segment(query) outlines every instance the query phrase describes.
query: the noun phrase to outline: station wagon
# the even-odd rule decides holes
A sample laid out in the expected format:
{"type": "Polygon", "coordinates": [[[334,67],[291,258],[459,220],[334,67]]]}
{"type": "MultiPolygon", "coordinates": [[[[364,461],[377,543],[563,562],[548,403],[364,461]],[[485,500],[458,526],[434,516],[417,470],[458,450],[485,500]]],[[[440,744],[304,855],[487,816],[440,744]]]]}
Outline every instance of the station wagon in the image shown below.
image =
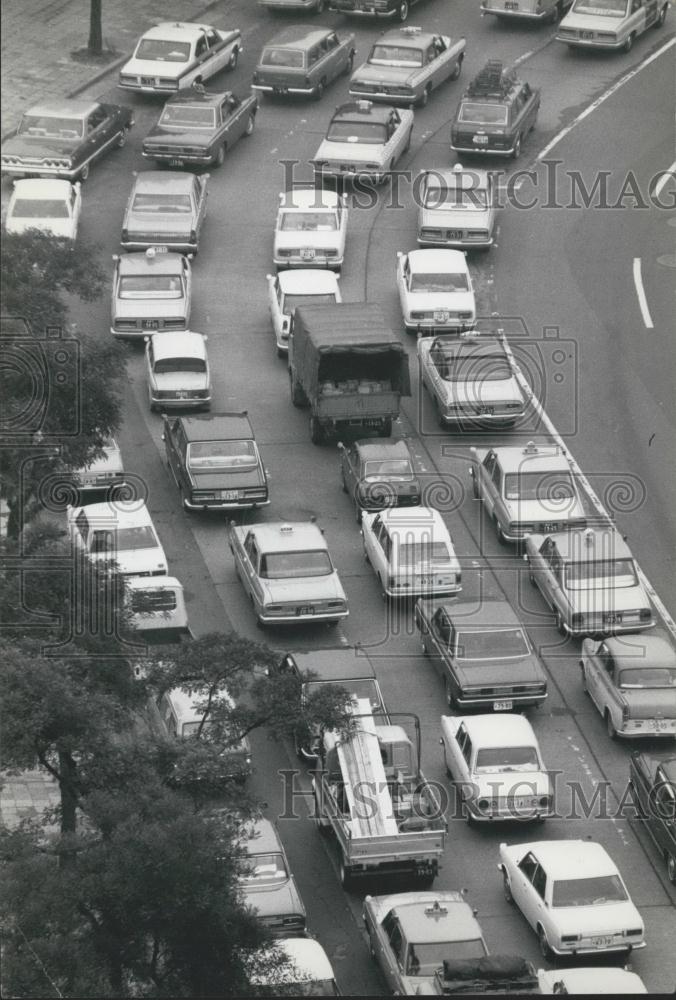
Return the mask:
{"type": "Polygon", "coordinates": [[[321,98],[327,86],[338,77],[351,71],[355,53],[353,34],[339,34],[332,29],[300,25],[283,30],[264,47],[253,77],[253,90],[270,95],[295,95],[312,97],[317,100],[321,98]]]}
{"type": "Polygon", "coordinates": [[[505,70],[501,62],[491,60],[470,84],[462,98],[451,126],[451,149],[459,153],[519,157],[524,139],[535,126],[540,104],[540,92],[518,78],[514,70],[505,70]]]}

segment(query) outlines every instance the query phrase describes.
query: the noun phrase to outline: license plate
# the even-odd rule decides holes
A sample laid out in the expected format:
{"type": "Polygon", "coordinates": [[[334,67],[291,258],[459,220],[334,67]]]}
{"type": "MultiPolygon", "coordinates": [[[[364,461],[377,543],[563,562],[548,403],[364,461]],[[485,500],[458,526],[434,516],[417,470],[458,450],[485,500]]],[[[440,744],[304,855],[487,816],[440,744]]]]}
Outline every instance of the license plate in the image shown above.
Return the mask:
{"type": "Polygon", "coordinates": [[[314,249],[310,248],[302,248],[300,254],[300,255],[303,260],[310,260],[314,259],[315,255],[314,249]]]}
{"type": "Polygon", "coordinates": [[[533,803],[532,799],[526,798],[516,798],[514,801],[514,807],[518,809],[530,809],[533,807],[533,803]]]}
{"type": "Polygon", "coordinates": [[[473,138],[473,142],[476,144],[488,144],[488,136],[484,135],[475,135],[473,138]]]}
{"type": "Polygon", "coordinates": [[[144,85],[150,86],[154,86],[155,81],[154,78],[142,77],[141,78],[141,84],[144,85]]]}
{"type": "Polygon", "coordinates": [[[145,329],[157,329],[159,326],[159,320],[142,320],[142,327],[145,329]]]}
{"type": "Polygon", "coordinates": [[[446,311],[440,310],[442,311],[435,311],[434,316],[434,321],[438,323],[444,323],[448,321],[451,315],[446,311]]]}
{"type": "Polygon", "coordinates": [[[483,415],[494,415],[494,406],[481,406],[479,409],[479,413],[483,415]]]}
{"type": "Polygon", "coordinates": [[[449,230],[447,234],[447,239],[462,239],[462,231],[449,230]]]}
{"type": "Polygon", "coordinates": [[[299,616],[306,615],[310,615],[314,614],[314,610],[313,606],[301,606],[296,609],[296,614],[299,616]]]}
{"type": "Polygon", "coordinates": [[[622,615],[618,613],[619,614],[603,614],[603,622],[607,624],[612,624],[621,623],[622,619],[622,615]]]}
{"type": "Polygon", "coordinates": [[[168,161],[170,166],[173,166],[180,167],[184,165],[184,161],[182,159],[178,158],[173,158],[168,161]]]}
{"type": "Polygon", "coordinates": [[[594,33],[590,31],[582,31],[579,36],[583,39],[591,40],[594,36],[594,33]]]}
{"type": "Polygon", "coordinates": [[[273,89],[274,93],[282,95],[287,94],[288,90],[288,88],[284,86],[275,86],[273,89]]]}
{"type": "Polygon", "coordinates": [[[542,526],[542,531],[545,533],[553,532],[557,531],[558,527],[555,523],[544,523],[542,526]]]}
{"type": "Polygon", "coordinates": [[[235,500],[239,499],[239,490],[221,490],[221,499],[226,500],[235,500]]]}
{"type": "Polygon", "coordinates": [[[513,702],[510,700],[503,700],[501,701],[495,701],[493,704],[493,709],[496,711],[511,711],[513,707],[513,702]]]}
{"type": "Polygon", "coordinates": [[[519,4],[513,0],[506,0],[505,5],[505,10],[518,10],[519,4]]]}
{"type": "Polygon", "coordinates": [[[612,936],[605,936],[603,937],[595,937],[591,939],[592,946],[599,948],[605,948],[611,946],[613,942],[612,936]]]}

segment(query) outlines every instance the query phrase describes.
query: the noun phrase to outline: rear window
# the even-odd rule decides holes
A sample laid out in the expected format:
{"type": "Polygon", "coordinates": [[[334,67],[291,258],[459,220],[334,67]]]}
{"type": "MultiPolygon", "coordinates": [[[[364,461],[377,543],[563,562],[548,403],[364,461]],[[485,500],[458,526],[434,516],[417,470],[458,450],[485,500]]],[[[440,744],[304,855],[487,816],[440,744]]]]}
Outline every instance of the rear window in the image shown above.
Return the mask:
{"type": "Polygon", "coordinates": [[[477,124],[502,125],[507,124],[508,118],[508,109],[504,106],[487,104],[475,102],[462,102],[459,115],[459,121],[477,124]]]}
{"type": "Polygon", "coordinates": [[[46,199],[42,200],[26,199],[17,199],[14,204],[11,213],[14,218],[49,219],[66,219],[70,217],[69,209],[67,203],[59,199],[46,199]]]}
{"type": "Polygon", "coordinates": [[[159,39],[142,39],[137,47],[135,58],[144,60],[172,62],[186,62],[190,56],[190,43],[171,40],[167,41],[159,39]]]}
{"type": "Polygon", "coordinates": [[[298,68],[302,68],[304,64],[304,57],[302,51],[278,47],[271,47],[264,50],[261,57],[261,65],[275,67],[298,68]]]}
{"type": "Polygon", "coordinates": [[[327,137],[329,141],[358,143],[365,144],[385,144],[387,140],[387,128],[383,123],[364,121],[352,121],[334,120],[330,125],[327,137]]]}
{"type": "Polygon", "coordinates": [[[133,211],[162,214],[185,213],[191,212],[192,206],[189,194],[183,194],[169,193],[165,194],[137,193],[134,198],[132,206],[133,211]]]}
{"type": "Polygon", "coordinates": [[[193,373],[206,374],[206,361],[201,358],[196,358],[192,357],[184,358],[164,358],[156,361],[153,369],[155,374],[188,373],[193,373]]]}
{"type": "Polygon", "coordinates": [[[147,297],[170,298],[179,298],[183,296],[183,287],[180,275],[171,275],[151,274],[153,275],[122,276],[119,283],[118,294],[120,298],[143,298],[147,297]]]}
{"type": "Polygon", "coordinates": [[[176,610],[177,606],[177,599],[175,591],[167,589],[158,589],[154,590],[148,590],[132,591],[131,602],[131,609],[134,614],[150,614],[160,612],[168,612],[176,610]]]}
{"type": "Polygon", "coordinates": [[[157,538],[153,529],[150,525],[116,529],[97,530],[93,532],[91,551],[93,553],[124,551],[149,548],[158,546],[157,538]]]}

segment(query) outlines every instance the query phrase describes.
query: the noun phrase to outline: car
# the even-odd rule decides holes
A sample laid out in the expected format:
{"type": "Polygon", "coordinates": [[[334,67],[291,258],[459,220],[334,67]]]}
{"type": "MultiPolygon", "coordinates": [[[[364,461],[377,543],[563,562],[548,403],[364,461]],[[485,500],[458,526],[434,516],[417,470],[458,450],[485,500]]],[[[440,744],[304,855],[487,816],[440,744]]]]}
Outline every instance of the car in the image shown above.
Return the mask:
{"type": "Polygon", "coordinates": [[[328,0],[328,8],[352,16],[364,16],[390,18],[394,18],[403,23],[407,20],[411,7],[416,5],[419,0],[328,0]]]}
{"type": "Polygon", "coordinates": [[[348,602],[337,571],[334,566],[323,533],[314,521],[304,522],[269,522],[248,526],[230,525],[229,541],[237,574],[250,600],[259,625],[292,625],[319,622],[334,624],[349,615],[348,602]]]}
{"type": "Polygon", "coordinates": [[[571,10],[560,23],[556,39],[572,48],[591,48],[630,51],[637,37],[651,27],[659,29],[665,24],[669,4],[657,0],[603,0],[602,4],[593,0],[574,0],[571,10]]]}
{"type": "Polygon", "coordinates": [[[212,511],[254,509],[269,505],[268,473],[263,465],[255,438],[254,431],[246,411],[213,413],[208,416],[172,417],[164,416],[163,437],[168,466],[179,490],[184,509],[190,511],[212,511]]]}
{"type": "Polygon", "coordinates": [[[213,165],[218,167],[223,164],[226,152],[243,136],[253,132],[258,104],[255,94],[242,98],[230,91],[208,93],[202,88],[193,87],[191,91],[178,93],[167,102],[157,123],[143,142],[142,153],[144,157],[172,167],[213,165]]]}
{"type": "Polygon", "coordinates": [[[310,187],[300,187],[280,194],[273,244],[273,261],[278,270],[296,267],[305,268],[328,268],[339,271],[344,260],[348,215],[347,197],[334,191],[310,187]]]}
{"type": "Polygon", "coordinates": [[[482,448],[469,448],[474,460],[470,469],[474,497],[482,501],[487,514],[494,523],[498,539],[503,544],[523,541],[527,534],[586,528],[587,521],[573,466],[562,448],[555,444],[536,445],[530,440],[525,447],[517,446],[482,448]]]}
{"type": "Polygon", "coordinates": [[[126,207],[121,236],[121,246],[127,250],[144,250],[157,245],[166,245],[168,249],[188,253],[197,253],[200,235],[206,212],[208,172],[200,176],[172,171],[146,171],[136,176],[126,207]]]}
{"type": "Polygon", "coordinates": [[[110,331],[115,338],[133,340],[144,339],[151,331],[166,332],[188,330],[192,303],[192,270],[190,262],[191,256],[169,251],[166,246],[151,246],[142,254],[113,255],[114,267],[112,286],[111,321],[110,331]]]}
{"type": "Polygon", "coordinates": [[[544,763],[539,745],[530,723],[522,715],[506,713],[497,717],[492,714],[469,716],[442,716],[441,723],[444,762],[448,775],[457,783],[468,823],[483,823],[506,820],[541,821],[552,814],[553,802],[552,783],[544,763]]]}
{"type": "Polygon", "coordinates": [[[578,968],[552,969],[548,970],[542,969],[537,970],[537,980],[540,993],[544,995],[565,994],[599,995],[608,994],[615,996],[626,994],[643,994],[649,992],[640,977],[630,970],[605,966],[601,967],[586,966],[578,968]]]}
{"type": "Polygon", "coordinates": [[[588,694],[605,720],[609,737],[648,738],[662,737],[672,739],[676,738],[676,649],[666,630],[659,630],[648,635],[625,635],[598,641],[588,638],[583,641],[580,663],[583,690],[588,694]]]}
{"type": "Polygon", "coordinates": [[[156,641],[160,644],[180,639],[184,636],[190,636],[183,586],[177,578],[168,576],[159,577],[131,577],[126,578],[131,623],[145,643],[156,641]]]}
{"type": "Polygon", "coordinates": [[[630,760],[630,790],[640,818],[653,839],[664,862],[667,875],[671,883],[676,885],[676,754],[634,751],[630,760]]]}
{"type": "Polygon", "coordinates": [[[331,271],[314,268],[296,269],[298,270],[281,271],[278,275],[267,274],[269,308],[279,358],[288,355],[288,343],[296,308],[301,305],[333,304],[343,302],[337,276],[331,271]]]}
{"type": "Polygon", "coordinates": [[[82,205],[81,186],[79,181],[73,184],[66,180],[46,178],[16,180],[9,202],[5,222],[6,233],[23,233],[33,228],[53,237],[76,240],[82,205]]]}
{"type": "Polygon", "coordinates": [[[83,100],[61,100],[35,105],[23,114],[16,132],[3,142],[0,154],[0,172],[18,177],[52,177],[70,181],[87,180],[92,163],[112,148],[124,146],[134,122],[133,109],[114,104],[83,100]]]}
{"type": "Polygon", "coordinates": [[[462,589],[460,564],[455,554],[452,539],[440,513],[431,507],[416,506],[408,508],[390,507],[376,513],[362,512],[361,527],[365,556],[379,579],[383,598],[414,597],[425,595],[457,595],[462,589]]]}
{"type": "Polygon", "coordinates": [[[420,480],[414,472],[410,451],[404,440],[379,440],[366,439],[356,441],[347,446],[340,441],[338,445],[341,455],[341,487],[354,501],[357,524],[361,524],[363,510],[376,511],[392,506],[401,507],[417,506],[421,503],[422,491],[420,480]]]}
{"type": "Polygon", "coordinates": [[[574,0],[482,0],[480,8],[482,15],[493,15],[502,20],[523,20],[531,22],[556,23],[570,7],[574,0]]]}
{"type": "Polygon", "coordinates": [[[151,412],[191,407],[208,410],[211,404],[211,380],[206,346],[207,336],[189,331],[157,333],[146,338],[146,348],[145,352],[149,407],[151,412]]]}
{"type": "Polygon", "coordinates": [[[423,653],[429,657],[444,684],[446,702],[451,710],[476,709],[509,712],[544,702],[547,697],[547,678],[525,630],[508,601],[483,598],[475,601],[440,602],[436,600],[418,600],[415,610],[415,623],[420,633],[423,653]]]}
{"type": "Polygon", "coordinates": [[[104,498],[111,499],[117,494],[125,493],[131,488],[126,481],[121,451],[115,439],[110,436],[103,441],[101,456],[85,466],[68,475],[67,479],[77,491],[77,506],[85,506],[90,503],[101,502],[104,498]]]}
{"type": "MultiPolygon", "coordinates": [[[[328,686],[337,686],[344,689],[352,699],[368,699],[373,714],[387,716],[384,699],[371,661],[366,650],[359,647],[343,647],[299,652],[286,652],[273,671],[278,674],[290,673],[300,684],[301,703],[305,705],[313,698],[325,691],[328,686]]],[[[298,755],[309,760],[316,760],[320,755],[322,731],[318,724],[307,731],[295,733],[295,748],[298,755]]]]}
{"type": "Polygon", "coordinates": [[[464,38],[455,39],[416,27],[408,26],[394,29],[381,35],[372,47],[368,59],[353,73],[349,86],[349,92],[352,97],[391,103],[400,103],[422,107],[426,106],[432,91],[448,79],[455,80],[460,76],[466,43],[464,38]]]}
{"type": "Polygon", "coordinates": [[[227,30],[216,29],[209,25],[189,22],[163,22],[156,25],[143,34],[137,44],[131,59],[124,64],[119,72],[118,87],[127,90],[149,93],[170,94],[187,89],[197,82],[202,83],[225,68],[234,69],[243,50],[241,30],[237,29],[227,30]]]}
{"type": "Polygon", "coordinates": [[[417,349],[422,382],[432,398],[440,427],[454,425],[460,430],[471,430],[513,426],[526,416],[527,398],[516,376],[503,338],[489,335],[472,335],[461,337],[444,334],[431,338],[423,337],[418,340],[417,349]]]}
{"type": "Polygon", "coordinates": [[[270,10],[281,11],[309,11],[316,14],[323,14],[326,4],[326,0],[257,0],[258,5],[270,10]]]}
{"type": "Polygon", "coordinates": [[[245,836],[243,844],[244,854],[239,881],[244,903],[255,911],[260,921],[274,938],[304,936],[306,925],[306,912],[294,878],[290,871],[286,853],[274,824],[268,819],[260,818],[247,824],[244,831],[245,836]]]}
{"type": "Polygon", "coordinates": [[[253,968],[249,976],[249,982],[253,987],[262,988],[261,995],[329,997],[340,995],[332,966],[321,944],[312,937],[279,939],[274,941],[274,952],[262,950],[253,962],[253,968]],[[281,954],[281,963],[276,957],[281,954]]]}
{"type": "Polygon", "coordinates": [[[69,539],[75,551],[99,563],[115,567],[123,576],[166,576],[168,571],[165,553],[154,527],[150,513],[144,501],[135,499],[96,503],[78,507],[67,506],[67,530],[69,539]]]}
{"type": "Polygon", "coordinates": [[[486,250],[493,246],[496,221],[496,190],[493,177],[490,172],[465,168],[457,162],[452,169],[439,169],[422,171],[418,176],[419,193],[418,200],[418,232],[417,241],[420,246],[443,246],[468,250],[480,248],[486,250]]]}
{"type": "Polygon", "coordinates": [[[632,901],[618,869],[602,845],[594,842],[568,839],[509,845],[501,842],[498,869],[502,872],[504,893],[507,901],[516,905],[538,936],[541,952],[548,961],[561,956],[625,953],[645,947],[643,919],[632,901]]]}
{"type": "Polygon", "coordinates": [[[336,110],[330,121],[326,135],[312,161],[318,182],[324,177],[370,180],[376,183],[383,182],[410,147],[414,116],[411,110],[401,110],[388,106],[376,106],[370,101],[359,100],[342,104],[336,110]]]}
{"type": "Polygon", "coordinates": [[[401,995],[430,994],[433,990],[435,973],[443,969],[444,961],[456,958],[479,959],[489,954],[482,931],[472,909],[461,892],[448,890],[410,892],[381,896],[366,895],[363,906],[363,918],[372,955],[379,965],[389,992],[401,995]]]}
{"type": "Polygon", "coordinates": [[[629,547],[617,530],[611,526],[543,535],[534,533],[526,537],[524,557],[528,564],[530,582],[540,590],[545,601],[556,615],[556,624],[561,634],[577,637],[633,632],[654,627],[655,619],[650,602],[629,547]]]}
{"type": "Polygon", "coordinates": [[[408,253],[398,252],[396,278],[404,324],[407,333],[460,332],[471,330],[476,323],[476,306],[472,282],[464,252],[452,249],[417,249],[408,253]]]}
{"type": "Polygon", "coordinates": [[[284,29],[264,46],[253,76],[252,90],[272,96],[287,95],[306,96],[320,101],[327,86],[337,78],[351,72],[355,53],[354,34],[340,34],[330,27],[310,27],[301,24],[284,29]]]}
{"type": "Polygon", "coordinates": [[[535,127],[540,104],[540,91],[517,77],[514,70],[506,70],[500,61],[490,61],[470,84],[458,106],[451,128],[451,149],[459,153],[518,157],[527,134],[535,127]]]}

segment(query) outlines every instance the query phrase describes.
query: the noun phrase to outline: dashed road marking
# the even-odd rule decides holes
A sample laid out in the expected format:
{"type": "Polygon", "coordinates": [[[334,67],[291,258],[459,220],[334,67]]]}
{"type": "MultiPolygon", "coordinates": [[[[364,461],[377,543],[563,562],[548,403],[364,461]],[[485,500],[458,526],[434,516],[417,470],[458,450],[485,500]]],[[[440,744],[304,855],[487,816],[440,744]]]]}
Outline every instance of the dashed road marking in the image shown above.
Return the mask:
{"type": "Polygon", "coordinates": [[[653,329],[654,325],[650,314],[643,284],[641,268],[641,258],[637,257],[633,259],[633,278],[639,304],[644,324],[647,329],[653,329]]]}

